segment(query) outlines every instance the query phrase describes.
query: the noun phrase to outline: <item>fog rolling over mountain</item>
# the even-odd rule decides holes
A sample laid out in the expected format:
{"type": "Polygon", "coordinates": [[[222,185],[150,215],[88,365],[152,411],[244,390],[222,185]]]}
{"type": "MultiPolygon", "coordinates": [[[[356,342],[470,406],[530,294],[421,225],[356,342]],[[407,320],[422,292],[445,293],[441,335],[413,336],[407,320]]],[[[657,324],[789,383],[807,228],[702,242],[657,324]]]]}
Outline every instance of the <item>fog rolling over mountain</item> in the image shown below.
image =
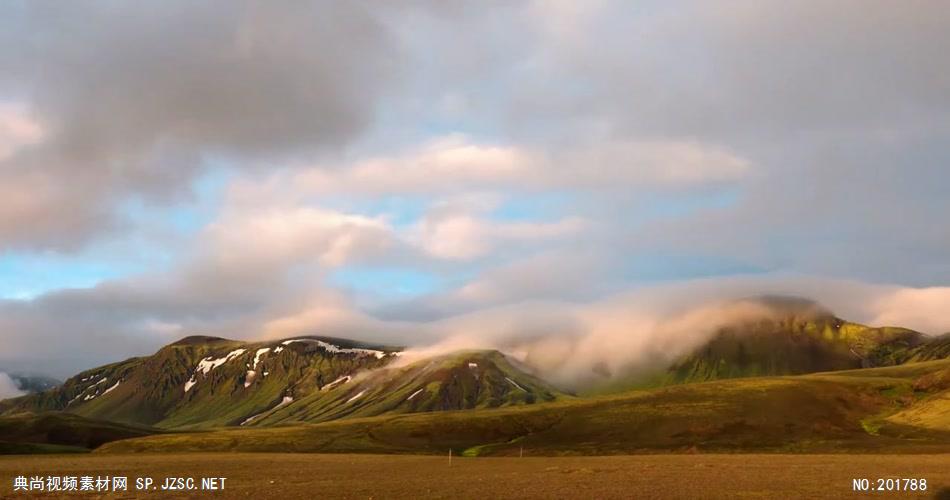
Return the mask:
{"type": "MultiPolygon", "coordinates": [[[[567,391],[581,394],[735,378],[772,376],[891,366],[950,357],[950,337],[931,337],[900,327],[871,327],[845,321],[811,301],[782,297],[758,297],[692,310],[642,335],[657,344],[608,343],[599,350],[589,349],[595,338],[547,338],[521,339],[500,350],[445,349],[446,345],[413,350],[329,337],[305,337],[253,343],[203,336],[186,337],[147,357],[133,358],[83,372],[50,390],[0,402],[1,414],[59,411],[101,420],[171,429],[191,429],[223,426],[254,427],[293,423],[312,423],[378,415],[514,407],[573,398],[567,391]],[[580,374],[571,385],[563,385],[565,374],[580,374]],[[687,331],[686,340],[663,337],[687,331]],[[572,345],[574,356],[559,350],[572,345]]],[[[631,330],[628,335],[635,338],[641,332],[631,330]]]]}
{"type": "Polygon", "coordinates": [[[0,400],[19,396],[25,394],[25,391],[21,390],[15,380],[6,373],[0,371],[0,400]]]}
{"type": "MultiPolygon", "coordinates": [[[[671,383],[746,376],[785,375],[886,365],[903,362],[905,357],[924,357],[924,352],[912,353],[911,349],[928,343],[931,337],[909,329],[887,326],[875,328],[845,320],[814,301],[792,296],[768,295],[726,300],[707,300],[687,307],[642,305],[626,297],[592,307],[560,310],[555,314],[569,327],[550,325],[547,333],[540,328],[524,333],[507,327],[508,317],[502,313],[500,322],[484,321],[481,330],[477,324],[432,346],[407,350],[404,358],[425,357],[466,348],[497,349],[522,362],[538,375],[564,389],[583,392],[622,387],[631,383],[671,383]]],[[[530,325],[531,317],[520,322],[530,325]]]]}
{"type": "Polygon", "coordinates": [[[42,392],[53,388],[61,384],[61,381],[44,375],[35,375],[12,372],[8,373],[0,370],[0,400],[6,398],[19,396],[24,394],[42,392]]]}

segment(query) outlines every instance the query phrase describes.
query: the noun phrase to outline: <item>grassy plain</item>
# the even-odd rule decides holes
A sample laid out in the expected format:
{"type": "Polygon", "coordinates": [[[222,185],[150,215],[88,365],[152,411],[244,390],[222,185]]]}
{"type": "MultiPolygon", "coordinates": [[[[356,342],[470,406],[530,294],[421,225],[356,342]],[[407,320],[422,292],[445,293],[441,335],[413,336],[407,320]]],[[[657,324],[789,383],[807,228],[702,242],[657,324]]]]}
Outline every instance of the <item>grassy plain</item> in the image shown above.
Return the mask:
{"type": "Polygon", "coordinates": [[[809,455],[681,454],[597,457],[528,457],[454,458],[450,467],[447,456],[396,455],[195,453],[191,454],[93,455],[0,457],[0,497],[18,498],[12,492],[12,477],[19,475],[127,475],[131,486],[137,477],[152,477],[158,482],[165,477],[226,477],[225,490],[213,493],[199,491],[174,493],[129,491],[123,494],[109,494],[103,498],[278,498],[285,499],[450,498],[454,499],[515,498],[894,498],[946,498],[950,491],[950,455],[809,455]],[[857,493],[852,490],[853,478],[926,478],[927,492],[857,493]]]}

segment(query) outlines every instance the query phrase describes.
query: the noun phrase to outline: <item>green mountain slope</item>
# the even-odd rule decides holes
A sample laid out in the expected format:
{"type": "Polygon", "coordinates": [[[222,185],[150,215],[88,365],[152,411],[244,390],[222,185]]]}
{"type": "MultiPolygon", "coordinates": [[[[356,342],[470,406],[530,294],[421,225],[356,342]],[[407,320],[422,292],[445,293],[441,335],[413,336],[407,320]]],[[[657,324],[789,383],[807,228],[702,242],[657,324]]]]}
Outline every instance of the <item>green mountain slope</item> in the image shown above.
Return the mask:
{"type": "Polygon", "coordinates": [[[767,307],[772,313],[758,319],[738,322],[720,329],[710,340],[688,355],[676,361],[666,370],[632,381],[626,381],[627,386],[651,386],[697,382],[731,378],[779,375],[790,375],[895,365],[909,362],[946,358],[950,353],[950,341],[945,338],[931,338],[909,329],[893,327],[871,327],[842,320],[814,303],[803,299],[780,297],[765,297],[751,300],[767,307]]]}
{"type": "Polygon", "coordinates": [[[152,356],[132,359],[83,372],[53,390],[0,402],[0,413],[63,411],[91,418],[170,429],[191,429],[224,426],[257,426],[291,422],[318,422],[341,418],[384,414],[509,406],[554,400],[562,393],[517,368],[498,352],[466,352],[382,370],[399,359],[398,349],[327,337],[303,337],[267,343],[247,343],[209,337],[190,337],[165,347],[152,356]]]}
{"type": "Polygon", "coordinates": [[[950,358],[950,332],[943,335],[929,339],[924,343],[910,350],[902,357],[901,362],[925,361],[950,358]]]}
{"type": "Polygon", "coordinates": [[[931,380],[950,369],[950,359],[889,367],[783,377],[745,378],[673,386],[586,399],[568,399],[550,403],[494,409],[424,413],[345,419],[316,424],[228,430],[146,437],[109,443],[96,451],[107,453],[195,451],[445,453],[449,449],[469,455],[541,455],[649,453],[660,451],[740,451],[817,452],[872,451],[944,453],[950,451],[950,418],[929,408],[948,396],[944,386],[931,380]],[[903,416],[913,410],[927,425],[916,425],[903,416]]]}
{"type": "Polygon", "coordinates": [[[283,399],[309,393],[342,375],[383,366],[396,358],[397,349],[325,337],[300,338],[270,343],[247,343],[208,337],[191,337],[162,348],[152,356],[132,359],[83,372],[53,390],[0,402],[0,413],[23,411],[64,411],[92,418],[170,428],[198,426],[236,425],[250,416],[264,411],[283,399]]]}
{"type": "MultiPolygon", "coordinates": [[[[268,342],[248,343],[213,337],[189,337],[159,350],[152,356],[130,359],[83,372],[51,390],[0,402],[0,415],[28,412],[65,412],[94,419],[168,429],[185,430],[230,426],[263,427],[404,414],[515,407],[571,399],[497,351],[465,351],[409,362],[397,348],[326,337],[304,337],[268,342]]],[[[810,301],[780,297],[751,298],[767,312],[749,316],[720,329],[709,341],[666,368],[644,375],[619,377],[589,393],[610,394],[637,388],[661,387],[737,378],[795,375],[866,368],[848,376],[857,378],[878,368],[905,364],[909,367],[950,356],[950,335],[932,338],[905,328],[870,327],[844,321],[810,301]]],[[[889,421],[930,429],[941,427],[944,403],[939,397],[889,421]]]]}
{"type": "Polygon", "coordinates": [[[425,412],[500,407],[551,401],[564,395],[551,386],[513,366],[507,358],[497,351],[466,351],[419,361],[409,365],[368,372],[352,379],[344,377],[301,399],[251,421],[247,425],[268,425],[292,422],[318,422],[347,417],[363,417],[391,413],[425,412]]]}

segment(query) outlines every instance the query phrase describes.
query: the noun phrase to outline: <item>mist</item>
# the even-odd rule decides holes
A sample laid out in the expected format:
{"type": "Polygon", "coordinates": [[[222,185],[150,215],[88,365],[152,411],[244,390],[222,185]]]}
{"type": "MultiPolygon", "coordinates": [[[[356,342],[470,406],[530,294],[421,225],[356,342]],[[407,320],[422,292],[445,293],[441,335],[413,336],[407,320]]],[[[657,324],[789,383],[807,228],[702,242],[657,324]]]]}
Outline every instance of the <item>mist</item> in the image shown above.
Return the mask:
{"type": "Polygon", "coordinates": [[[20,390],[15,381],[7,374],[3,372],[0,372],[0,400],[21,396],[27,393],[20,390]]]}
{"type": "Polygon", "coordinates": [[[465,349],[496,349],[521,363],[539,376],[565,389],[576,390],[623,375],[664,367],[673,361],[697,348],[725,326],[771,318],[776,315],[775,310],[754,301],[717,302],[676,310],[652,309],[639,305],[634,297],[623,297],[586,306],[548,305],[536,304],[521,309],[509,308],[454,319],[442,326],[452,333],[443,340],[429,346],[411,349],[400,358],[403,364],[427,357],[465,349]],[[553,315],[545,314],[545,310],[558,311],[553,315]]]}
{"type": "Polygon", "coordinates": [[[799,303],[801,314],[830,313],[847,320],[875,326],[905,326],[930,335],[950,330],[947,314],[936,314],[936,306],[947,293],[945,289],[915,289],[804,277],[763,277],[759,278],[719,278],[640,288],[588,303],[540,301],[479,310],[428,324],[428,335],[436,338],[431,343],[411,348],[401,357],[400,366],[423,358],[464,349],[496,349],[522,364],[537,375],[565,389],[578,390],[619,377],[667,367],[672,362],[698,348],[726,326],[777,318],[782,311],[759,300],[763,296],[798,297],[811,301],[812,307],[799,303]],[[913,308],[909,296],[916,299],[926,295],[930,300],[915,300],[921,305],[913,308]]]}

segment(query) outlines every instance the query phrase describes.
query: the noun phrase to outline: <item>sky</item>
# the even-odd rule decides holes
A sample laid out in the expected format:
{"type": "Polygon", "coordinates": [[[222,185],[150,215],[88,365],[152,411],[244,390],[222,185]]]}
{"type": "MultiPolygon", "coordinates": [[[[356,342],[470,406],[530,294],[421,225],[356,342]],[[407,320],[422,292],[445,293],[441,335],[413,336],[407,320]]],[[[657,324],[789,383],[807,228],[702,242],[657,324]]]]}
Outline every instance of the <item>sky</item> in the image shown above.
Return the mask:
{"type": "Polygon", "coordinates": [[[637,310],[658,317],[711,300],[762,293],[808,295],[854,321],[907,326],[932,334],[950,331],[950,116],[950,6],[944,1],[619,1],[199,2],[168,0],[159,2],[79,1],[13,1],[0,4],[0,369],[66,376],[84,368],[150,352],[185,335],[202,334],[252,340],[321,334],[413,345],[433,344],[463,332],[469,337],[566,331],[598,314],[635,338],[638,326],[605,309],[637,310]]]}

